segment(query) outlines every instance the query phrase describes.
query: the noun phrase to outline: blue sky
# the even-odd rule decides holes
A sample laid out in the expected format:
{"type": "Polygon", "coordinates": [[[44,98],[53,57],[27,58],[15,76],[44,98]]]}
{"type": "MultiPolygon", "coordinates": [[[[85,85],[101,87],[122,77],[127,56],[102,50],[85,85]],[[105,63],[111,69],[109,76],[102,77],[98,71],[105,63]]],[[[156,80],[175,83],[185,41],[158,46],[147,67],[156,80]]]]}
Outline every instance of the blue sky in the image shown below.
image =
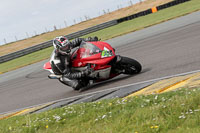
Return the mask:
{"type": "Polygon", "coordinates": [[[53,30],[53,26],[56,25],[58,29],[66,27],[64,21],[66,21],[68,25],[72,25],[75,18],[78,23],[81,19],[80,18],[81,16],[83,21],[85,15],[90,16],[90,18],[96,17],[103,14],[103,10],[109,9],[111,11],[116,10],[118,6],[124,7],[130,5],[130,1],[133,3],[137,3],[139,0],[0,0],[0,45],[4,45],[4,37],[7,42],[15,41],[15,35],[18,40],[26,38],[28,32],[29,36],[35,35],[35,31],[38,34],[46,31],[45,28],[48,30],[53,30]]]}

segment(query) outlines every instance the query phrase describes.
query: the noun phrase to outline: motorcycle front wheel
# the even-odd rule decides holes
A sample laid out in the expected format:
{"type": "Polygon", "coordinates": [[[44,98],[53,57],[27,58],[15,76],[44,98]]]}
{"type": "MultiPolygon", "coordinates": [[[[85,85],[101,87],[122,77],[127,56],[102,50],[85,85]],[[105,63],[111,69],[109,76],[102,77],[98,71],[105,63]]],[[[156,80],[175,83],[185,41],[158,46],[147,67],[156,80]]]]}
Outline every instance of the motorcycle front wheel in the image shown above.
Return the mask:
{"type": "Polygon", "coordinates": [[[120,69],[123,70],[123,74],[134,75],[132,74],[137,74],[141,72],[142,68],[141,64],[137,61],[133,59],[126,57],[121,56],[121,61],[119,63],[120,69]]]}

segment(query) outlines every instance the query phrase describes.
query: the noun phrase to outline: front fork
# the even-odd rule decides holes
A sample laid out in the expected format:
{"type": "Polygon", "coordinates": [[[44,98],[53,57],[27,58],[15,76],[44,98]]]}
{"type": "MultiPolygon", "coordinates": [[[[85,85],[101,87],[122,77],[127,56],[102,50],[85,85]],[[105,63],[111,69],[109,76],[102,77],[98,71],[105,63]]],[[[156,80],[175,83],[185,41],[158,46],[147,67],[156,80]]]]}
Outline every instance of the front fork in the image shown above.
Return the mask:
{"type": "Polygon", "coordinates": [[[114,59],[109,63],[112,67],[111,72],[114,74],[120,74],[124,73],[124,70],[122,70],[118,67],[120,67],[121,58],[122,59],[120,55],[116,55],[114,59]]]}
{"type": "Polygon", "coordinates": [[[115,62],[116,64],[120,62],[121,60],[121,56],[120,55],[116,55],[115,59],[116,61],[115,62]]]}

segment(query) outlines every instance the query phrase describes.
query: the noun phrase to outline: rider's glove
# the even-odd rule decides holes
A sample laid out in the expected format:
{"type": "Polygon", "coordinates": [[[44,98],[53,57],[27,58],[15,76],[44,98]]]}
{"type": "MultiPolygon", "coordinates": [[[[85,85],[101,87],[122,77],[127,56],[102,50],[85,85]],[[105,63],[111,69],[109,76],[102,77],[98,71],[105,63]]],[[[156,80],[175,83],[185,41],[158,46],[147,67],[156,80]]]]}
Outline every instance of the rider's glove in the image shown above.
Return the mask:
{"type": "Polygon", "coordinates": [[[93,37],[89,37],[85,40],[89,42],[95,41],[98,41],[99,40],[97,36],[93,37]]]}
{"type": "Polygon", "coordinates": [[[92,39],[95,41],[99,41],[99,40],[97,36],[96,36],[92,39]]]}

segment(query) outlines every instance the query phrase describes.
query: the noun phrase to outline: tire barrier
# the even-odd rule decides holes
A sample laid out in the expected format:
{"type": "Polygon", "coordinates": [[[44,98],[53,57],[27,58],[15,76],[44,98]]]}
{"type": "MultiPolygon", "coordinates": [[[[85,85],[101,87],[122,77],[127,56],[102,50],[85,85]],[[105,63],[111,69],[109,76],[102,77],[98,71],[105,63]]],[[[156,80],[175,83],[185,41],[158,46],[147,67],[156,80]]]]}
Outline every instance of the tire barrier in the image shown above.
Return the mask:
{"type": "Polygon", "coordinates": [[[169,2],[165,4],[155,7],[152,8],[144,11],[139,12],[135,14],[122,18],[118,19],[117,22],[119,23],[133,19],[143,16],[153,13],[157,12],[158,11],[169,7],[174,6],[178,4],[183,3],[191,0],[175,0],[170,2],[169,2]]]}
{"type": "Polygon", "coordinates": [[[158,11],[163,9],[168,8],[172,6],[173,6],[186,2],[191,0],[175,0],[173,1],[159,6],[157,6],[157,9],[158,11]]]}
{"type": "MultiPolygon", "coordinates": [[[[112,26],[116,25],[125,21],[131,20],[139,17],[147,15],[172,6],[185,2],[189,1],[191,0],[176,0],[169,2],[165,4],[143,11],[137,13],[129,16],[114,20],[103,23],[86,29],[73,33],[72,33],[66,36],[70,39],[72,39],[86,35],[90,33],[98,31],[112,26]]],[[[18,51],[11,53],[6,55],[0,56],[0,63],[7,62],[7,61],[15,59],[28,54],[44,49],[49,47],[52,46],[52,40],[45,42],[28,48],[18,51]]]]}

